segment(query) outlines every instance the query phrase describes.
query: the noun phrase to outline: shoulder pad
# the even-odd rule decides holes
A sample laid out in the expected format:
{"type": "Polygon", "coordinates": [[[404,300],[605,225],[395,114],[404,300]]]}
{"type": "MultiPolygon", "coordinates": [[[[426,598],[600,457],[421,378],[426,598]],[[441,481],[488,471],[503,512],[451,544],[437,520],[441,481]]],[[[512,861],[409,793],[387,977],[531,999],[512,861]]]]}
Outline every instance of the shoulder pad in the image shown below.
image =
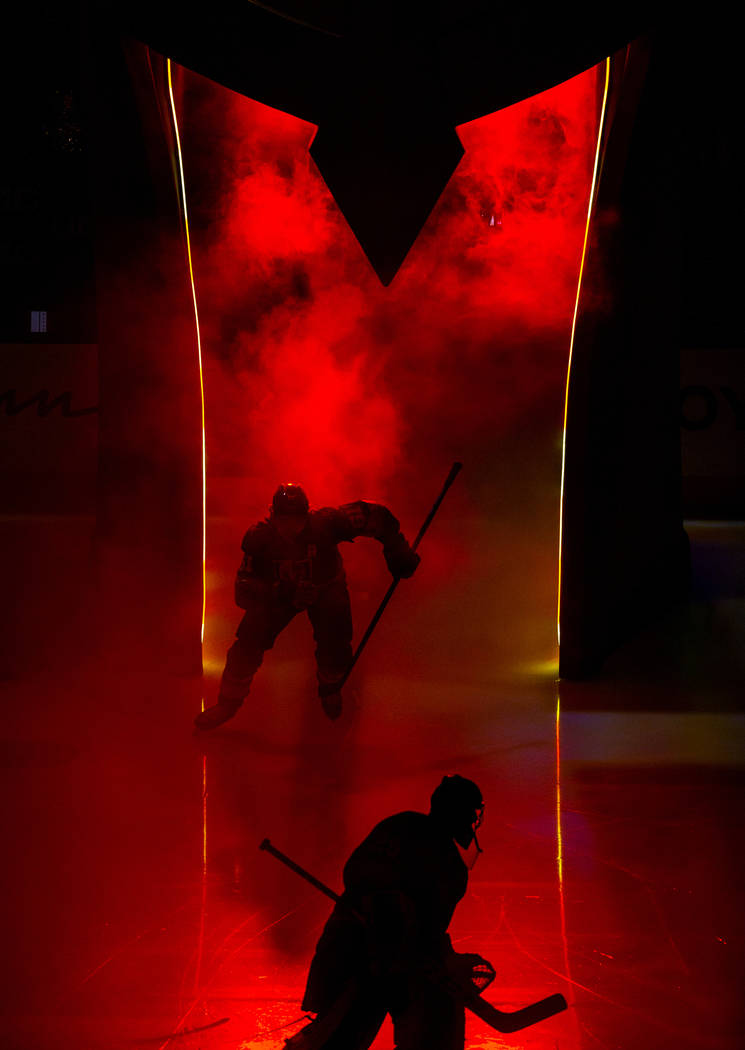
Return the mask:
{"type": "Polygon", "coordinates": [[[336,508],[330,507],[323,507],[309,511],[309,519],[314,520],[323,520],[335,516],[338,512],[336,508]]]}
{"type": "Polygon", "coordinates": [[[267,522],[259,522],[248,529],[244,535],[241,545],[242,549],[247,553],[254,553],[261,549],[270,538],[271,528],[267,522]]]}
{"type": "Polygon", "coordinates": [[[369,507],[365,502],[360,500],[340,506],[339,510],[348,520],[354,529],[361,530],[365,528],[369,517],[369,507]]]}

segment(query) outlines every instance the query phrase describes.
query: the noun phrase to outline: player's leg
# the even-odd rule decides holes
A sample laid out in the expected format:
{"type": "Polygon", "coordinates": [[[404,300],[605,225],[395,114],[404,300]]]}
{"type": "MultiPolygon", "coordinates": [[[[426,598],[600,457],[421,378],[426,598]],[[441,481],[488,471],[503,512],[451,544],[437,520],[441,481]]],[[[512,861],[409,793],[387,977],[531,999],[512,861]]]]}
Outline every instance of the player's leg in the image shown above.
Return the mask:
{"type": "Polygon", "coordinates": [[[377,989],[354,983],[344,988],[336,1001],[318,1013],[316,1019],[286,1042],[286,1050],[367,1050],[371,1047],[386,1016],[386,1008],[377,989]]]}
{"type": "Polygon", "coordinates": [[[236,633],[236,640],[228,651],[217,700],[215,704],[199,714],[195,720],[195,726],[200,729],[210,729],[221,725],[235,714],[248,694],[253,677],[260,666],[265,652],[272,647],[277,637],[298,611],[287,603],[256,600],[248,605],[236,633]]]}
{"type": "Polygon", "coordinates": [[[336,718],[341,714],[342,703],[340,689],[340,684],[352,661],[352,620],[349,594],[344,579],[331,584],[320,592],[315,603],[307,609],[312,624],[316,646],[318,691],[324,710],[329,717],[336,718]]]}
{"type": "Polygon", "coordinates": [[[463,1050],[465,1041],[465,1007],[444,989],[435,987],[421,978],[413,978],[408,981],[400,996],[396,996],[391,1004],[391,1014],[394,1025],[394,1041],[396,1050],[453,1050],[463,1050]]]}

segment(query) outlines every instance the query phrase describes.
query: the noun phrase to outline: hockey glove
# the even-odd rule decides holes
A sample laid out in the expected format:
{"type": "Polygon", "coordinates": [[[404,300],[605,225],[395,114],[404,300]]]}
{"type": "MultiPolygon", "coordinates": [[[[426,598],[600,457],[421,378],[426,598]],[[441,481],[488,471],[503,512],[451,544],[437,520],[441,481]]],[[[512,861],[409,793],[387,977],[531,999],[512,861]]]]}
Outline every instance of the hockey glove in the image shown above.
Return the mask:
{"type": "Polygon", "coordinates": [[[495,970],[487,960],[475,953],[455,953],[447,959],[446,967],[448,975],[462,987],[466,987],[470,983],[480,994],[489,986],[496,976],[495,970]]]}
{"type": "Polygon", "coordinates": [[[408,578],[413,575],[421,560],[419,556],[409,545],[401,532],[394,539],[385,544],[383,551],[388,569],[394,578],[408,578]]]}

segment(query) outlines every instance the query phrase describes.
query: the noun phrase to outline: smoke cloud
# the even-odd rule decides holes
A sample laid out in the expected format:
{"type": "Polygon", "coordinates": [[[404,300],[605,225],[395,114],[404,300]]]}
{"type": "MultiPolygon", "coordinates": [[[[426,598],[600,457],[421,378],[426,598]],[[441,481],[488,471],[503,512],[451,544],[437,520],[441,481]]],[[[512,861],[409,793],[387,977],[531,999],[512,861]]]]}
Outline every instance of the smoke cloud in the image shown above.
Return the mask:
{"type": "Polygon", "coordinates": [[[185,158],[206,366],[209,513],[235,520],[235,537],[264,511],[279,480],[302,482],[315,506],[365,497],[386,501],[412,531],[455,458],[466,464],[453,512],[469,523],[455,537],[427,540],[435,580],[453,572],[453,543],[463,567],[485,562],[474,547],[497,544],[501,593],[514,610],[527,601],[543,628],[524,633],[526,646],[552,636],[554,621],[560,437],[569,342],[597,130],[597,70],[591,70],[539,96],[457,128],[466,153],[391,286],[383,288],[308,155],[315,127],[184,73],[185,158]],[[521,558],[520,570],[504,567],[505,545],[521,558]],[[526,573],[541,584],[525,586],[526,573]]]}

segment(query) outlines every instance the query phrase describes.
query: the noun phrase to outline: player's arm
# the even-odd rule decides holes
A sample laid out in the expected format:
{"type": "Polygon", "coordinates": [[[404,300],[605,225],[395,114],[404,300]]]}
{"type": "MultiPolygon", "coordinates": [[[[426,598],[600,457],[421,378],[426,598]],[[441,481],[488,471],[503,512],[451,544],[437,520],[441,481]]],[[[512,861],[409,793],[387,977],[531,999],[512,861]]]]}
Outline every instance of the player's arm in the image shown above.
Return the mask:
{"type": "Polygon", "coordinates": [[[266,601],[272,594],[272,581],[264,577],[259,571],[263,544],[260,530],[255,526],[248,530],[244,536],[241,544],[243,555],[241,562],[236,574],[234,593],[236,603],[240,608],[247,609],[258,601],[266,601]]]}
{"type": "Polygon", "coordinates": [[[411,952],[418,953],[421,938],[419,909],[413,894],[407,891],[403,869],[407,848],[405,839],[410,833],[410,814],[402,814],[382,821],[354,851],[345,864],[343,875],[346,897],[364,922],[366,949],[372,970],[379,974],[409,968],[412,960],[411,952]]]}
{"type": "Polygon", "coordinates": [[[362,500],[340,506],[336,512],[340,539],[352,539],[362,536],[373,538],[381,542],[387,566],[392,575],[397,578],[407,578],[413,575],[420,561],[419,556],[413,551],[400,529],[399,522],[385,505],[362,500]]]}

